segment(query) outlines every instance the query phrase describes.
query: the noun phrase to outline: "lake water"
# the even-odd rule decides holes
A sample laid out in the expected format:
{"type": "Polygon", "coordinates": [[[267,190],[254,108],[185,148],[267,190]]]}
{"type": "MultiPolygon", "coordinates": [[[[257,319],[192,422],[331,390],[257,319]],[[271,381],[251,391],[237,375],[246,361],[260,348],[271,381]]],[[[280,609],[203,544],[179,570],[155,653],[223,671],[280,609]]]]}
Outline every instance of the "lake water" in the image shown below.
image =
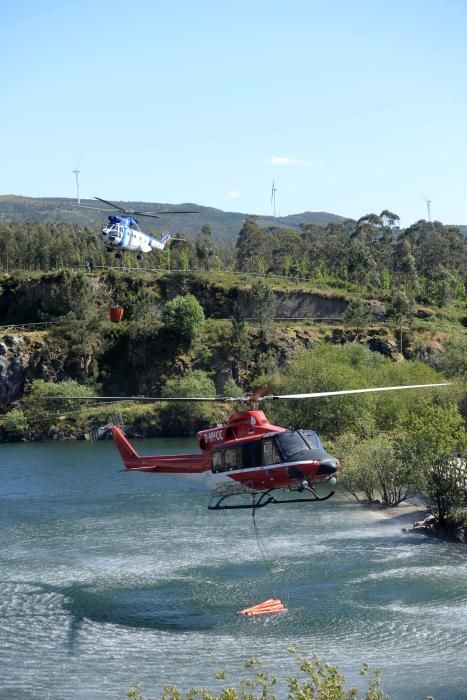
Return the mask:
{"type": "MultiPolygon", "coordinates": [[[[191,484],[152,475],[122,472],[118,453],[111,442],[0,446],[0,698],[31,700],[123,699],[132,683],[141,682],[147,695],[156,699],[165,683],[174,682],[183,689],[201,685],[217,687],[213,675],[221,668],[236,676],[249,656],[261,657],[266,668],[284,677],[295,668],[288,646],[338,664],[351,683],[361,683],[357,672],[363,660],[381,669],[385,688],[396,699],[413,700],[432,694],[439,700],[467,699],[467,556],[465,547],[401,533],[400,523],[338,497],[324,503],[269,507],[257,513],[256,520],[261,539],[256,538],[251,515],[248,511],[207,512],[208,492],[191,484]],[[273,596],[281,597],[289,612],[275,617],[250,619],[239,616],[238,610],[273,596]]],[[[196,447],[193,441],[148,440],[134,442],[141,453],[189,451],[196,447]]]]}

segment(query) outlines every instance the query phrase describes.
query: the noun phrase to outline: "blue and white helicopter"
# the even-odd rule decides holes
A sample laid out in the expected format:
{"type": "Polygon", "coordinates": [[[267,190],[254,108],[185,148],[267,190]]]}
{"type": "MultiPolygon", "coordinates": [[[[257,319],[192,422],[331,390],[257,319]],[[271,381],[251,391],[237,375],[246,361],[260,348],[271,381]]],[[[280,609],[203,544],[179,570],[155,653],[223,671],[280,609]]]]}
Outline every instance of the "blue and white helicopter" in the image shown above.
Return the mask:
{"type": "MultiPolygon", "coordinates": [[[[164,214],[187,214],[200,213],[196,211],[171,211],[167,210],[155,212],[128,210],[96,196],[95,199],[114,208],[119,214],[109,214],[107,223],[101,231],[102,240],[109,252],[116,250],[116,257],[121,259],[123,251],[131,251],[136,253],[137,260],[141,260],[143,254],[156,250],[163,250],[170,240],[181,240],[172,238],[168,232],[164,232],[160,239],[143,232],[140,227],[135,215],[156,218],[164,214]]],[[[82,204],[81,207],[96,209],[102,211],[108,211],[98,207],[91,207],[82,204]]]]}

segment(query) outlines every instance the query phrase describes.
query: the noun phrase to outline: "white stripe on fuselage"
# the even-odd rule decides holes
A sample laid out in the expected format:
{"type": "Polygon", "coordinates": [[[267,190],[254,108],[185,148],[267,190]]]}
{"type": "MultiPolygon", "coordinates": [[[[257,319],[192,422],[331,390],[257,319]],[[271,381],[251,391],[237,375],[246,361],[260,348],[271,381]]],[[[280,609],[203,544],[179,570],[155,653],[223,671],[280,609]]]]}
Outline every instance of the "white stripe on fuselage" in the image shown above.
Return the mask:
{"type": "Polygon", "coordinates": [[[257,491],[257,489],[247,487],[243,482],[235,479],[235,475],[240,474],[258,474],[260,477],[265,471],[269,471],[269,476],[277,469],[295,467],[302,465],[309,465],[312,460],[304,460],[304,461],[277,463],[270,465],[264,465],[256,467],[237,469],[217,472],[213,472],[211,468],[201,472],[172,472],[164,471],[163,465],[160,465],[160,471],[149,465],[130,470],[133,471],[145,471],[167,476],[201,482],[209,488],[214,490],[220,486],[228,484],[236,484],[239,490],[253,491],[257,491]]]}

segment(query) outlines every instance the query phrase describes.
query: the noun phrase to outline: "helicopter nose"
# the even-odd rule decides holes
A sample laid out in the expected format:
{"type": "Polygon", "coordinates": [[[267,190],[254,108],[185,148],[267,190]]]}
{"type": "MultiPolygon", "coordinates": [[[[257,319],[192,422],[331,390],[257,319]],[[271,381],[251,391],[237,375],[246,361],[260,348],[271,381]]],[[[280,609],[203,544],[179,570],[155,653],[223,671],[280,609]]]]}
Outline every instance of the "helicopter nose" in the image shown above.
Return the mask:
{"type": "Polygon", "coordinates": [[[326,475],[328,476],[336,473],[340,466],[340,462],[337,458],[329,456],[319,461],[319,468],[316,475],[326,475]]]}

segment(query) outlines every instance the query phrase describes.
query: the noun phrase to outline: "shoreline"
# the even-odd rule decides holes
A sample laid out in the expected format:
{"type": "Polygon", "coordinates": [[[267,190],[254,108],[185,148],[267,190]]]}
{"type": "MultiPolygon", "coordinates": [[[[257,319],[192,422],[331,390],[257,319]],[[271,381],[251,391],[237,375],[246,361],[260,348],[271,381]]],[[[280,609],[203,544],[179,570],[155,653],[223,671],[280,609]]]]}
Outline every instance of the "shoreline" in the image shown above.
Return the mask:
{"type": "Polygon", "coordinates": [[[398,505],[392,508],[383,507],[380,505],[374,505],[370,504],[370,508],[376,514],[380,514],[383,519],[387,519],[400,526],[402,534],[414,534],[431,537],[441,541],[454,543],[463,545],[467,543],[467,529],[460,528],[450,531],[438,528],[435,523],[434,519],[427,507],[422,502],[415,499],[398,505]]]}
{"type": "Polygon", "coordinates": [[[411,500],[403,502],[397,506],[391,507],[385,507],[379,504],[375,506],[370,504],[371,509],[388,519],[400,522],[402,524],[412,524],[422,521],[430,515],[430,514],[425,504],[420,501],[411,500]]]}

